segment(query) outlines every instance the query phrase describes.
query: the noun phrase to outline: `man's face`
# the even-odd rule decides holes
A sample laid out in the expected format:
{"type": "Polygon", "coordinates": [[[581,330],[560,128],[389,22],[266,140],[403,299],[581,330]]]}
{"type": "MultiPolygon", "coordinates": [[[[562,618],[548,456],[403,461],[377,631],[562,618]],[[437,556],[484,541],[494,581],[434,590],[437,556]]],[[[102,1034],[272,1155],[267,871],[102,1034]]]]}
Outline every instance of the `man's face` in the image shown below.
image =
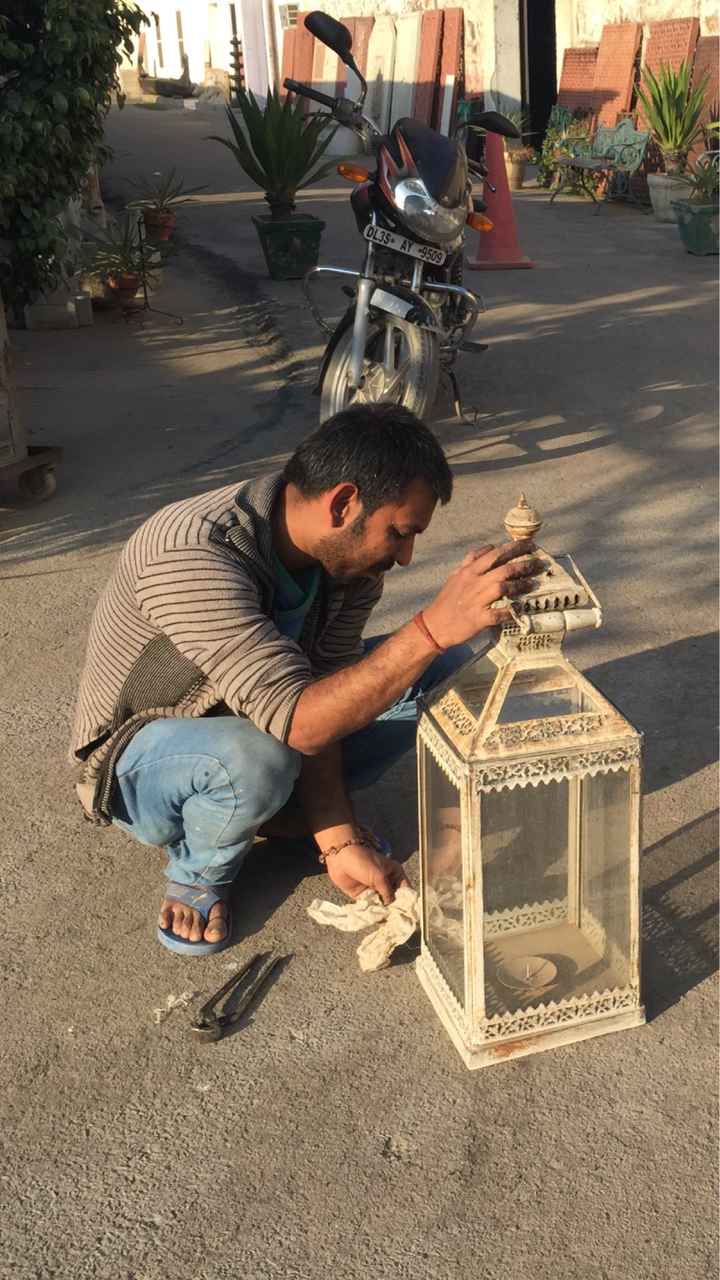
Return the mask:
{"type": "Polygon", "coordinates": [[[332,577],[341,581],[354,579],[363,576],[380,577],[396,564],[407,566],[412,560],[415,538],[428,527],[437,502],[424,480],[414,480],[396,502],[383,505],[370,515],[364,513],[361,502],[356,495],[343,506],[340,518],[342,523],[318,543],[314,553],[332,577]]]}

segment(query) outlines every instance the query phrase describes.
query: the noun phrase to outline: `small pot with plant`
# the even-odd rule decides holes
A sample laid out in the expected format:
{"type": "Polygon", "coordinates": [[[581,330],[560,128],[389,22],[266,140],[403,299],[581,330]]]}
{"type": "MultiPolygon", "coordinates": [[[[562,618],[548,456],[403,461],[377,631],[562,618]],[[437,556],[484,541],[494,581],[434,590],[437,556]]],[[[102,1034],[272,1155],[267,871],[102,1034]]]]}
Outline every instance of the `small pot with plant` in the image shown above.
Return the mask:
{"type": "Polygon", "coordinates": [[[673,201],[673,210],[676,216],[681,239],[687,251],[693,255],[704,256],[718,254],[718,237],[720,185],[719,152],[708,152],[701,156],[697,163],[684,177],[685,189],[690,191],[686,198],[673,201]]]}
{"type": "Polygon", "coordinates": [[[524,184],[527,163],[533,158],[533,150],[526,144],[526,139],[530,137],[529,128],[530,119],[526,111],[522,109],[506,112],[507,118],[517,127],[520,138],[504,138],[503,142],[506,172],[510,189],[515,190],[521,190],[524,184]]]}
{"type": "Polygon", "coordinates": [[[532,163],[535,157],[535,153],[531,146],[519,145],[506,151],[506,169],[510,190],[521,190],[524,185],[527,163],[532,163]]]}
{"type": "Polygon", "coordinates": [[[151,240],[161,242],[168,241],[176,224],[176,209],[187,203],[192,195],[207,189],[204,185],[186,189],[183,179],[177,175],[176,169],[172,168],[168,174],[157,172],[153,174],[152,179],[141,178],[137,181],[131,181],[131,185],[141,193],[139,197],[129,203],[128,208],[142,210],[147,237],[151,240]]]}
{"type": "Polygon", "coordinates": [[[692,88],[690,63],[683,61],[677,70],[666,64],[661,64],[657,77],[647,66],[643,73],[643,83],[638,89],[638,97],[643,109],[645,118],[663,158],[664,173],[648,173],[648,185],[653,211],[657,219],[663,222],[676,222],[676,214],[672,206],[674,201],[681,200],[686,189],[683,177],[687,166],[688,155],[697,139],[702,135],[701,119],[705,104],[706,76],[697,87],[692,88]]]}
{"type": "MultiPolygon", "coordinates": [[[[573,112],[556,104],[551,111],[541,148],[537,156],[537,183],[539,187],[550,188],[557,181],[560,160],[573,154],[576,148],[591,150],[591,132],[585,114],[580,111],[573,112]]],[[[572,181],[572,177],[568,175],[568,186],[572,181]]]]}
{"type": "Polygon", "coordinates": [[[143,281],[148,284],[151,278],[146,259],[141,246],[136,214],[127,212],[120,223],[110,222],[102,234],[88,235],[83,254],[85,273],[96,280],[102,281],[110,291],[110,296],[124,306],[130,305],[143,281]]]}
{"type": "Polygon", "coordinates": [[[233,140],[217,136],[209,137],[230,149],[245,174],[264,192],[271,213],[253,217],[270,275],[274,279],[286,280],[300,278],[317,263],[321,235],[326,223],[313,215],[296,213],[295,193],[337,168],[334,161],[317,167],[335,132],[336,126],[328,127],[328,117],[306,114],[301,104],[289,93],[283,101],[276,89],[269,93],[264,108],[260,107],[252,93],[240,89],[236,102],[242,118],[242,123],[230,108],[226,109],[233,140]]]}

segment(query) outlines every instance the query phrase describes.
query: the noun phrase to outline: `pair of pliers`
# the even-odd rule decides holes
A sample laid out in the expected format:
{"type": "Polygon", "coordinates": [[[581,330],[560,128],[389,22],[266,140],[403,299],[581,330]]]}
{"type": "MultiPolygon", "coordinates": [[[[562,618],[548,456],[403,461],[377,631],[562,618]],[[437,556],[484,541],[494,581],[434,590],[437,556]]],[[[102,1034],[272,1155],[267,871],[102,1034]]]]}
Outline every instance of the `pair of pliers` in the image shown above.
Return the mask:
{"type": "Polygon", "coordinates": [[[238,1022],[285,956],[275,956],[271,953],[257,953],[236,973],[200,1008],[197,1018],[191,1025],[190,1031],[193,1037],[202,1042],[212,1042],[221,1039],[232,1026],[238,1022]],[[265,960],[243,994],[238,1004],[233,1007],[232,1013],[218,1012],[216,1007],[220,1001],[239,985],[245,976],[260,962],[265,960]]]}

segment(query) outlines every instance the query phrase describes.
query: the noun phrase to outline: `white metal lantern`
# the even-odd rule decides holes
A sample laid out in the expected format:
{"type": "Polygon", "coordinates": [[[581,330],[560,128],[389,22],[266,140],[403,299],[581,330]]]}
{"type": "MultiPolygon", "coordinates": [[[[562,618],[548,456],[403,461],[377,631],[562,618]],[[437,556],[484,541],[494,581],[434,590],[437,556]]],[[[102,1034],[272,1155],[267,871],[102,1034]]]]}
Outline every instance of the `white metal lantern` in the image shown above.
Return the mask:
{"type": "MultiPolygon", "coordinates": [[[[514,619],[503,627],[495,646],[468,663],[424,702],[419,722],[418,749],[421,860],[422,949],[416,965],[420,980],[467,1066],[477,1068],[645,1022],[639,970],[640,909],[639,870],[641,765],[641,736],[615,708],[566,658],[561,648],[566,632],[602,623],[600,604],[570,557],[554,557],[539,548],[542,571],[529,594],[509,602],[514,619]]],[[[537,532],[541,522],[523,496],[506,518],[506,529],[516,538],[537,532]]]]}

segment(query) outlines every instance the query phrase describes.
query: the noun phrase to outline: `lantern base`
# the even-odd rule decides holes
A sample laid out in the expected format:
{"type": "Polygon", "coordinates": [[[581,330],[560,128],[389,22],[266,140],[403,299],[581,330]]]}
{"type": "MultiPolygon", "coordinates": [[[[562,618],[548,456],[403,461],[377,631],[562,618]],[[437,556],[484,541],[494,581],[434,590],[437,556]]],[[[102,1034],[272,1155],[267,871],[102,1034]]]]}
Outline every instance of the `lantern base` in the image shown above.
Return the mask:
{"type": "Polygon", "coordinates": [[[470,1069],[477,1069],[602,1035],[644,1024],[646,1020],[644,1006],[639,1004],[634,1007],[601,1014],[593,1018],[526,1034],[512,1039],[498,1040],[484,1044],[473,1044],[469,1042],[460,1023],[459,1007],[450,1012],[444,982],[431,957],[424,951],[415,963],[418,978],[429,999],[465,1064],[470,1069]]]}

